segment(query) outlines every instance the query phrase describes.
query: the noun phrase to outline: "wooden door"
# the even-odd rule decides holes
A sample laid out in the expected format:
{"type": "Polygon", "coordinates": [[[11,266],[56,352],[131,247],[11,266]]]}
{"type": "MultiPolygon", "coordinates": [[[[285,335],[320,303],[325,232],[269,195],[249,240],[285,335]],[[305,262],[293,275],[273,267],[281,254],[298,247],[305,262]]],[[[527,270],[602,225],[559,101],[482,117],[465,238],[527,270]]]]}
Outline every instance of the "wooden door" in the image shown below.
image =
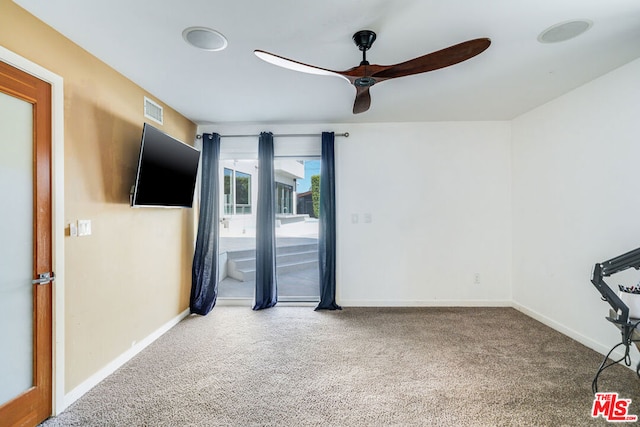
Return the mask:
{"type": "Polygon", "coordinates": [[[52,282],[45,275],[53,276],[52,263],[51,130],[51,85],[0,61],[0,208],[1,214],[0,231],[0,339],[3,344],[0,348],[0,426],[34,426],[52,414],[52,282]]]}

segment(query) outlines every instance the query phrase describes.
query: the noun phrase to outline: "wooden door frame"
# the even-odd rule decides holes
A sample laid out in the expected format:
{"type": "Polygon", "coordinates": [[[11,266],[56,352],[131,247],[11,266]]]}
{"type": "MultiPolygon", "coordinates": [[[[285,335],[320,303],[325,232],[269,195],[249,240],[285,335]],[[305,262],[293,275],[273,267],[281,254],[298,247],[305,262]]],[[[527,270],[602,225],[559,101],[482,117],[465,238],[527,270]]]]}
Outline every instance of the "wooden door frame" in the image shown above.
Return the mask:
{"type": "Polygon", "coordinates": [[[52,365],[52,401],[53,415],[60,414],[68,405],[65,401],[64,374],[64,241],[65,234],[64,213],[64,105],[63,78],[33,62],[5,48],[0,45],[0,61],[19,69],[51,85],[52,145],[51,157],[52,167],[51,181],[52,221],[52,263],[56,278],[53,284],[53,296],[52,300],[53,310],[52,340],[53,344],[52,365]]]}

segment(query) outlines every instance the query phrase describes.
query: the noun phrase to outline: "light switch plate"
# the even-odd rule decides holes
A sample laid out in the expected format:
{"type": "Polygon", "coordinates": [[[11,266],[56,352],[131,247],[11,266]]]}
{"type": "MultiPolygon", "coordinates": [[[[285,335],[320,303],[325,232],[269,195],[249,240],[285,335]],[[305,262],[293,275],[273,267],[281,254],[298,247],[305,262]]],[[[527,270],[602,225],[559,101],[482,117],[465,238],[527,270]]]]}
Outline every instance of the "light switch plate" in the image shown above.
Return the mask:
{"type": "Polygon", "coordinates": [[[91,227],[91,220],[79,220],[77,221],[78,225],[78,236],[87,236],[92,234],[91,227]]]}
{"type": "Polygon", "coordinates": [[[77,237],[78,235],[78,231],[76,223],[71,222],[70,224],[69,222],[69,235],[72,237],[77,237]]]}

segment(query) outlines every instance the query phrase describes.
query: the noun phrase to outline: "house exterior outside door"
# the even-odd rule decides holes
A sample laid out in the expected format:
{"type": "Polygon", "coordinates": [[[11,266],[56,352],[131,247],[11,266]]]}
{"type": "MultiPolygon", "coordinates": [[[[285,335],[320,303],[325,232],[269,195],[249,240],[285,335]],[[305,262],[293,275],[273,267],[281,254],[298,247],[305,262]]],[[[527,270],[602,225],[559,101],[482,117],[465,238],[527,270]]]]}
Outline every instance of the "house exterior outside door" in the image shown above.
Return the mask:
{"type": "Polygon", "coordinates": [[[2,218],[0,225],[0,341],[0,425],[36,425],[52,414],[52,273],[51,123],[51,85],[0,61],[0,194],[2,218]]]}

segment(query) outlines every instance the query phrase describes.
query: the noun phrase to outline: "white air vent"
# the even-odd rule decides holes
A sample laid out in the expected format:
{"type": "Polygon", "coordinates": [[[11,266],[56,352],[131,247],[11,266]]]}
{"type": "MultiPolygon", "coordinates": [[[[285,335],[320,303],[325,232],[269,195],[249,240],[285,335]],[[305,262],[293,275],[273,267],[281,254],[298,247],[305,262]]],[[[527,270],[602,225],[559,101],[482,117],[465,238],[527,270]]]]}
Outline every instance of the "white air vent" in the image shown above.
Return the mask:
{"type": "Polygon", "coordinates": [[[163,107],[158,104],[150,99],[144,96],[144,117],[152,120],[160,124],[163,124],[163,107]]]}

